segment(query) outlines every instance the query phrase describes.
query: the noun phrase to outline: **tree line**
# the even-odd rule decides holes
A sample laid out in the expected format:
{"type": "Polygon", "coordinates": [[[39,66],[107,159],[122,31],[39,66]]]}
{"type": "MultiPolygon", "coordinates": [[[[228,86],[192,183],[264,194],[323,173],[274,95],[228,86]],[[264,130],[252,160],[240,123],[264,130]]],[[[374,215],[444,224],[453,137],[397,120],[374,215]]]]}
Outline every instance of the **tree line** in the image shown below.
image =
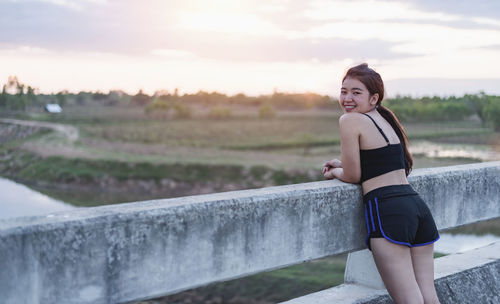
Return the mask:
{"type": "Polygon", "coordinates": [[[500,96],[492,95],[488,95],[483,92],[476,94],[466,94],[461,97],[449,96],[451,97],[431,97],[413,98],[406,96],[398,96],[384,101],[384,105],[391,109],[402,121],[424,121],[461,120],[476,114],[484,125],[491,125],[496,131],[500,131],[500,96]]]}
{"type": "MultiPolygon", "coordinates": [[[[202,91],[192,94],[179,94],[178,88],[172,92],[161,90],[149,95],[140,90],[133,96],[122,91],[111,91],[107,93],[97,92],[84,92],[72,93],[65,91],[52,94],[40,94],[35,88],[21,83],[15,76],[11,76],[3,87],[0,96],[0,109],[15,111],[25,111],[31,107],[42,107],[48,103],[56,103],[62,106],[69,105],[86,105],[95,104],[105,106],[118,106],[122,105],[142,107],[146,115],[166,116],[169,111],[174,111],[176,117],[185,118],[191,117],[191,106],[201,106],[209,108],[209,117],[221,119],[231,117],[231,108],[237,105],[258,107],[259,117],[275,117],[278,110],[289,109],[293,110],[318,109],[333,109],[340,110],[337,99],[331,96],[312,93],[288,93],[276,91],[270,95],[248,96],[242,93],[229,96],[223,93],[202,91]]],[[[415,98],[408,96],[398,96],[384,100],[384,105],[391,109],[403,121],[461,120],[475,114],[486,125],[491,125],[496,131],[500,131],[500,96],[490,95],[481,92],[477,94],[467,94],[461,97],[450,96],[445,98],[439,96],[415,98]]]]}

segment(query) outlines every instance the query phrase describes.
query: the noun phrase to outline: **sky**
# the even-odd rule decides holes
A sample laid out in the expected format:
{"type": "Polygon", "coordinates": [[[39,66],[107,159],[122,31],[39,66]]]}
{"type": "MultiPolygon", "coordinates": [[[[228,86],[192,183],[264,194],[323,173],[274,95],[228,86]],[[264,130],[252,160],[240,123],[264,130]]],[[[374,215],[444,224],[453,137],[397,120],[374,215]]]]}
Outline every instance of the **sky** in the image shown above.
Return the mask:
{"type": "Polygon", "coordinates": [[[467,0],[387,0],[379,1],[361,0],[347,1],[325,0],[112,0],[0,0],[0,84],[4,84],[10,75],[16,75],[21,82],[32,86],[45,93],[66,90],[72,92],[121,90],[134,94],[140,89],[151,94],[158,90],[172,91],[177,87],[180,93],[194,93],[200,90],[230,94],[243,93],[249,95],[270,94],[275,91],[295,93],[312,92],[337,96],[340,88],[342,76],[349,67],[365,62],[381,74],[385,82],[388,97],[398,94],[417,96],[430,95],[460,95],[482,91],[500,96],[500,0],[467,0]]]}

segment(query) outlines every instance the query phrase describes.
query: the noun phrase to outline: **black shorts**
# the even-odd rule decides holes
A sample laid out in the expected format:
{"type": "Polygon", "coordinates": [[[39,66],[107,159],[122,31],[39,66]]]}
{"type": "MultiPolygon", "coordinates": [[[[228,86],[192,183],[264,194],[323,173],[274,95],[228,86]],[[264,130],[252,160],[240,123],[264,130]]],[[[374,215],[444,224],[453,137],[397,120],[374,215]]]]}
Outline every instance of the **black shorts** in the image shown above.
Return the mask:
{"type": "Polygon", "coordinates": [[[387,186],[375,189],[363,196],[364,210],[368,233],[366,239],[366,243],[370,251],[370,238],[384,238],[393,243],[413,247],[426,245],[436,242],[440,237],[430,210],[418,194],[409,184],[387,186]]]}

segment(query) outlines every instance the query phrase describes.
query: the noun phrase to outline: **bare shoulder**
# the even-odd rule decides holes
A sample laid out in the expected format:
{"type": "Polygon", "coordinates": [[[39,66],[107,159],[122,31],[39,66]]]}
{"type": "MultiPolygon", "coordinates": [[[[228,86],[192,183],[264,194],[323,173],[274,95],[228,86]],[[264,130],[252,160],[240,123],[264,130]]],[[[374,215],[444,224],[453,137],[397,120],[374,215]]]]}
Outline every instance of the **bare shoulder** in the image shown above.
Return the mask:
{"type": "Polygon", "coordinates": [[[348,127],[357,126],[368,118],[363,115],[363,114],[355,112],[351,113],[346,113],[340,116],[339,121],[340,126],[344,126],[348,127]]]}

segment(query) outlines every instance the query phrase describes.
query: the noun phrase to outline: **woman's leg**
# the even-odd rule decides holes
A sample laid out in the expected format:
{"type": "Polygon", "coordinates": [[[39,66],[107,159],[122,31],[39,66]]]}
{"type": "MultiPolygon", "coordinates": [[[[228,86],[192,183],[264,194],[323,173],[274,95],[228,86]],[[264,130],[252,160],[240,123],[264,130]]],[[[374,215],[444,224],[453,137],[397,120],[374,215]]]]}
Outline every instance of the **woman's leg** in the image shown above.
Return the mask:
{"type": "Polygon", "coordinates": [[[410,249],[409,247],[392,243],[384,238],[371,238],[370,243],[375,263],[385,285],[390,295],[397,304],[405,303],[406,304],[415,303],[422,304],[424,301],[415,277],[410,249]]]}
{"type": "Polygon", "coordinates": [[[435,288],[434,281],[434,271],[433,244],[422,246],[410,248],[414,271],[417,282],[421,292],[424,299],[424,304],[435,304],[439,303],[435,288]]]}

